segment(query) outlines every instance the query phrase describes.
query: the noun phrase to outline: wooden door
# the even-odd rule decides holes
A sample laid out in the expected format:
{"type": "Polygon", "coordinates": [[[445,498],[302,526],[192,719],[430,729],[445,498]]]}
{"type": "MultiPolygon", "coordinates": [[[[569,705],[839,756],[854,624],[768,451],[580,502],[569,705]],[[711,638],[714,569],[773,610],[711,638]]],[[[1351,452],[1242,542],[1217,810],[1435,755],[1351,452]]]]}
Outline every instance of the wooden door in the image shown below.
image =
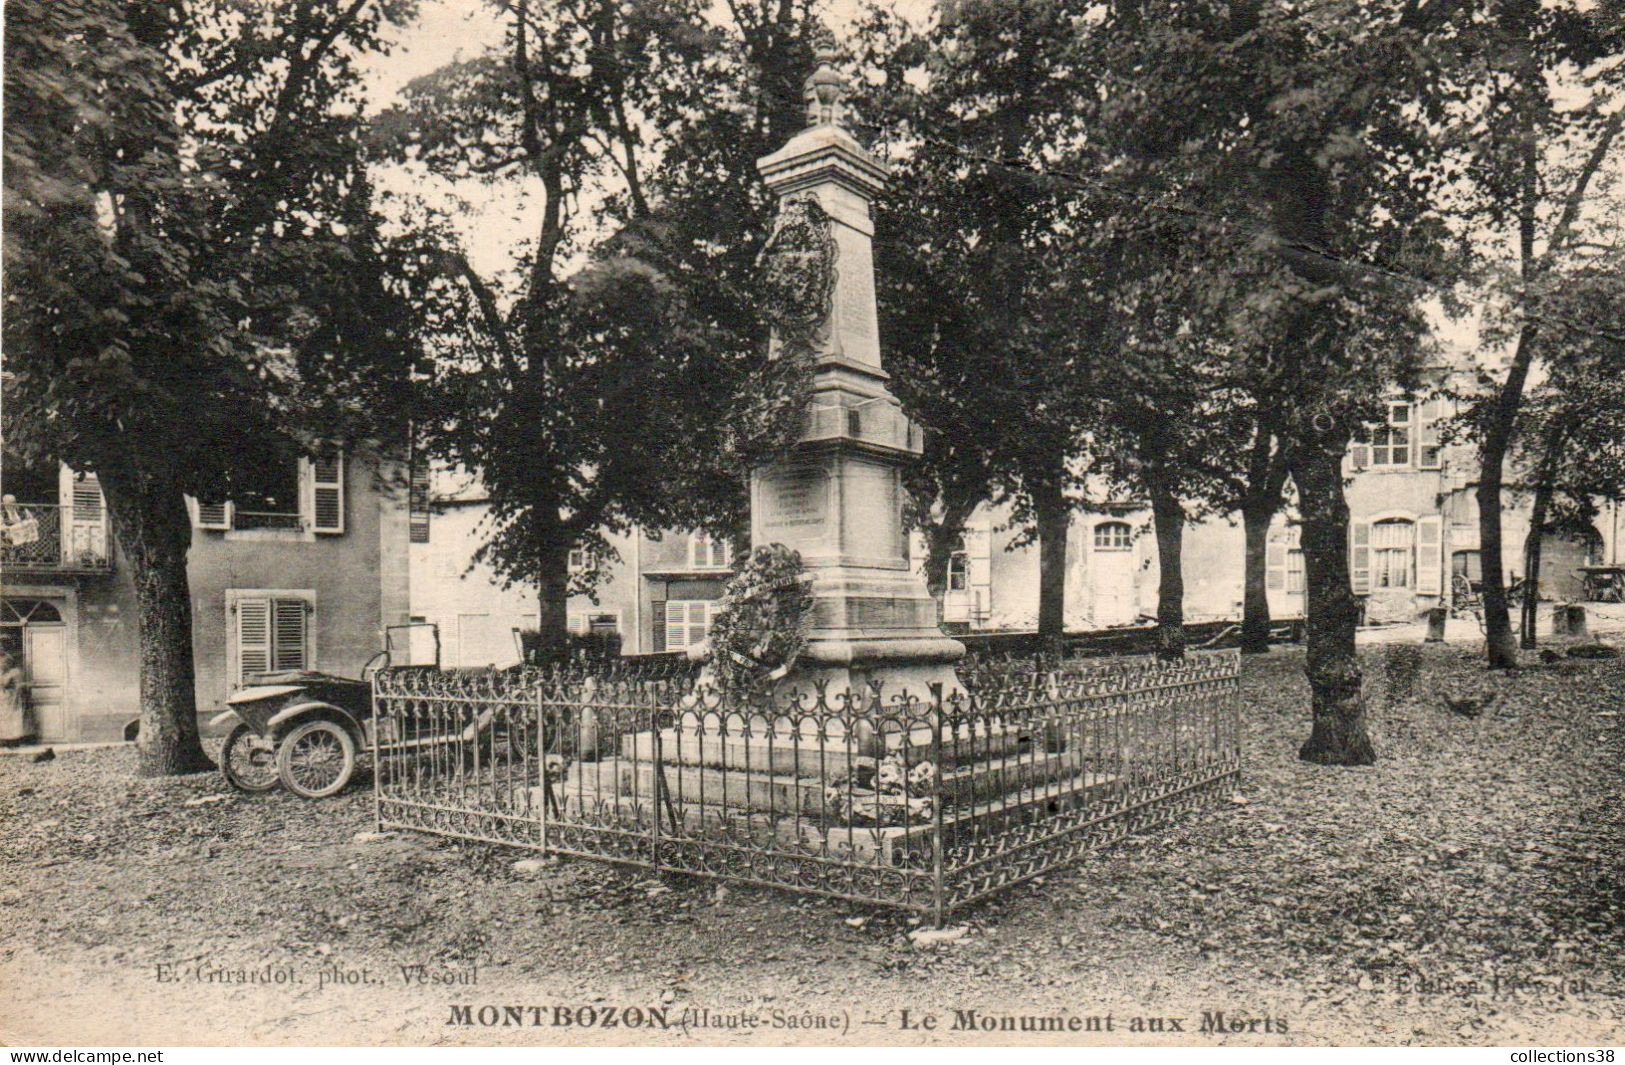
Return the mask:
{"type": "Polygon", "coordinates": [[[1138,566],[1131,527],[1125,522],[1101,522],[1092,532],[1090,565],[1091,619],[1096,628],[1130,624],[1138,619],[1138,607],[1135,584],[1138,566]]]}
{"type": "Polygon", "coordinates": [[[61,624],[24,625],[24,666],[29,685],[29,699],[37,723],[40,740],[70,740],[66,694],[67,672],[66,649],[66,627],[61,624]]]}

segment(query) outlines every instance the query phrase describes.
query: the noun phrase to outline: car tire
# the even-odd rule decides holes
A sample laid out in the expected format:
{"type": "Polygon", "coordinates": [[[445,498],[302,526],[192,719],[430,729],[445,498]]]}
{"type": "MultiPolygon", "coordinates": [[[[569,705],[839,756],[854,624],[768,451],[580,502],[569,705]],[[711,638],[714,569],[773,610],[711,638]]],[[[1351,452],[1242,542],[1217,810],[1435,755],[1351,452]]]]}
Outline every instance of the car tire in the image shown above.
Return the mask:
{"type": "Polygon", "coordinates": [[[296,725],[283,739],[277,747],[278,776],[284,788],[305,799],[323,798],[339,793],[350,781],[356,767],[356,743],[350,732],[341,725],[327,719],[315,719],[296,725]]]}
{"type": "Polygon", "coordinates": [[[280,773],[275,750],[271,743],[244,724],[237,724],[223,742],[219,757],[219,765],[222,775],[233,788],[247,793],[261,793],[277,788],[280,773]]]}

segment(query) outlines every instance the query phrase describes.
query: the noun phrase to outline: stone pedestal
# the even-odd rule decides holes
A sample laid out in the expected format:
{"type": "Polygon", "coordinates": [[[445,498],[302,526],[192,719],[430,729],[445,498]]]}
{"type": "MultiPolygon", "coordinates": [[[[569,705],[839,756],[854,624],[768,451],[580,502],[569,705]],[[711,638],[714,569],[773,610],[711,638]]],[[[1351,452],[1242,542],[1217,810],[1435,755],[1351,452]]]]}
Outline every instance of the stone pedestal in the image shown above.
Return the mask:
{"type": "Polygon", "coordinates": [[[823,53],[824,64],[808,83],[810,126],[757,164],[765,181],[784,205],[809,197],[816,202],[834,258],[835,279],[826,312],[811,341],[815,369],[801,437],[791,458],[752,472],[752,544],[780,543],[798,551],[812,576],[813,624],[807,648],[779,689],[809,692],[820,682],[833,693],[881,682],[883,692],[930,698],[929,686],[940,683],[946,694],[960,689],[952,664],[964,654],[963,645],[940,632],[935,601],[908,562],[901,469],[921,453],[921,435],[888,390],[879,346],[872,255],[871,203],[884,186],[887,170],[841,126],[841,82],[823,53]]]}

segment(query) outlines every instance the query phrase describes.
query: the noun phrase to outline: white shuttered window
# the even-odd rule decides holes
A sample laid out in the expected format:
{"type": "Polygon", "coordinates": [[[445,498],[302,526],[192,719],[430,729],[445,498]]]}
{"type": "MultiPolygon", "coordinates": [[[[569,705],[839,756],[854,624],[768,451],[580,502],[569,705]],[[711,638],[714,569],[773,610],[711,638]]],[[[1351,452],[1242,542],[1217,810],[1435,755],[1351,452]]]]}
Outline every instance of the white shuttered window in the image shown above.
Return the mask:
{"type": "Polygon", "coordinates": [[[683,649],[697,644],[706,638],[718,603],[714,601],[699,600],[687,601],[670,600],[666,603],[665,620],[666,641],[665,645],[667,650],[683,649]]]}
{"type": "Polygon", "coordinates": [[[275,671],[312,669],[311,636],[314,603],[307,596],[270,593],[239,593],[232,603],[235,642],[232,649],[231,684],[238,688],[257,674],[275,671]]]}
{"type": "MultiPolygon", "coordinates": [[[[211,502],[190,499],[193,521],[198,528],[221,531],[242,530],[282,530],[294,533],[342,534],[345,530],[345,459],[342,451],[334,450],[313,457],[300,459],[286,490],[250,493],[252,498],[238,502],[227,500],[211,502]]],[[[420,486],[414,471],[411,493],[412,542],[427,542],[427,512],[419,510],[420,486]]],[[[428,499],[425,488],[421,500],[428,499]]]]}
{"type": "Polygon", "coordinates": [[[1415,584],[1415,526],[1411,521],[1395,519],[1376,522],[1371,527],[1370,537],[1372,585],[1379,588],[1412,588],[1415,584]]]}

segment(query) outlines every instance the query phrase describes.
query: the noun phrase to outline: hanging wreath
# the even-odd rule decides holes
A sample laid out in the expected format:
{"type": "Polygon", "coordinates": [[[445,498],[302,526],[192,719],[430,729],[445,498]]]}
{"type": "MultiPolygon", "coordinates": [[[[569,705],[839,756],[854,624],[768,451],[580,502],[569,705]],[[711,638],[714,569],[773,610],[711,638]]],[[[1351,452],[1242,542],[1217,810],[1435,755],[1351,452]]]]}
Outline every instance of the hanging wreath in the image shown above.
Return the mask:
{"type": "Polygon", "coordinates": [[[727,586],[709,634],[711,675],[716,683],[727,690],[760,688],[786,676],[805,645],[813,600],[800,554],[780,544],[756,548],[727,586]]]}
{"type": "Polygon", "coordinates": [[[762,309],[779,336],[781,351],[794,357],[810,352],[818,332],[828,319],[835,289],[837,247],[830,218],[815,197],[809,195],[783,201],[773,232],[761,252],[762,309]]]}
{"type": "Polygon", "coordinates": [[[838,250],[830,217],[813,195],[806,194],[782,201],[773,230],[757,259],[759,307],[776,340],[769,357],[754,367],[749,380],[739,391],[724,433],[724,453],[729,462],[749,469],[782,455],[799,436],[803,425],[806,400],[814,373],[816,348],[830,318],[837,279],[836,261],[838,250]]]}

